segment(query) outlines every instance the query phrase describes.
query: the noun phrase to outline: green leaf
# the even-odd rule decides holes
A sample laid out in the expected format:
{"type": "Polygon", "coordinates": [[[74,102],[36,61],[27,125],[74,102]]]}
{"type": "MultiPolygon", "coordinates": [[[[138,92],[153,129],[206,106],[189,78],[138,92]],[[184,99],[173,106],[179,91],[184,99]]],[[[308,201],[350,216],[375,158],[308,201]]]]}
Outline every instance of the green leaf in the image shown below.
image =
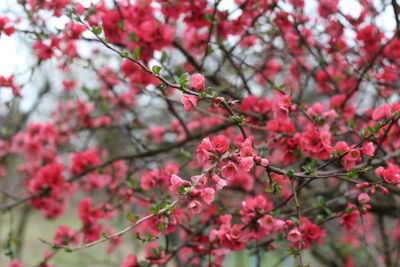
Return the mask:
{"type": "Polygon", "coordinates": [[[243,124],[242,123],[246,122],[246,120],[244,116],[242,115],[239,116],[235,115],[236,116],[232,116],[232,119],[239,124],[243,124]]]}
{"type": "Polygon", "coordinates": [[[175,82],[179,84],[180,82],[180,78],[179,77],[175,75],[174,77],[173,77],[175,82]]]}
{"type": "Polygon", "coordinates": [[[316,218],[317,223],[322,223],[324,220],[324,216],[320,214],[318,214],[316,218]]]}
{"type": "Polygon", "coordinates": [[[206,53],[207,55],[211,55],[214,51],[213,47],[210,45],[208,45],[207,48],[206,53]]]}
{"type": "Polygon", "coordinates": [[[168,54],[164,51],[163,50],[162,55],[160,61],[162,63],[164,63],[168,58],[168,54]]]}
{"type": "Polygon", "coordinates": [[[350,170],[347,174],[348,177],[353,179],[358,177],[357,170],[354,168],[350,170]]]}
{"type": "Polygon", "coordinates": [[[282,188],[280,184],[276,183],[275,182],[274,187],[275,192],[278,191],[280,191],[282,188]]]}
{"type": "Polygon", "coordinates": [[[316,159],[312,159],[311,164],[310,165],[312,169],[313,167],[313,169],[317,167],[318,163],[318,160],[316,159]]]}
{"type": "Polygon", "coordinates": [[[127,52],[121,52],[120,55],[121,58],[127,58],[129,55],[129,53],[127,52]]]}
{"type": "Polygon", "coordinates": [[[198,97],[200,98],[198,99],[204,99],[206,96],[207,95],[205,91],[201,91],[203,92],[200,92],[198,97]]]}
{"type": "Polygon", "coordinates": [[[326,204],[325,198],[323,196],[319,195],[318,197],[317,195],[316,202],[316,206],[321,208],[325,206],[326,204]]]}
{"type": "Polygon", "coordinates": [[[128,38],[128,41],[135,42],[137,41],[136,32],[131,32],[128,38]]]}
{"type": "Polygon", "coordinates": [[[101,34],[103,30],[101,26],[96,26],[98,27],[94,26],[96,27],[92,27],[92,31],[94,34],[99,35],[101,34]]]}
{"type": "Polygon", "coordinates": [[[294,247],[289,247],[288,249],[290,254],[295,255],[297,255],[299,253],[299,249],[298,249],[294,247]]]}
{"type": "Polygon", "coordinates": [[[157,258],[158,256],[158,252],[154,247],[153,249],[152,247],[151,252],[153,255],[153,256],[157,258]]]}
{"type": "Polygon", "coordinates": [[[213,14],[208,13],[208,14],[205,15],[206,20],[211,23],[215,23],[217,22],[213,14]]]}
{"type": "Polygon", "coordinates": [[[334,214],[329,208],[325,207],[323,207],[324,212],[329,216],[332,216],[334,214]]]}
{"type": "Polygon", "coordinates": [[[137,222],[139,218],[139,216],[131,214],[132,213],[127,213],[126,217],[128,217],[126,218],[132,222],[137,222]]]}
{"type": "Polygon", "coordinates": [[[364,138],[367,134],[367,129],[363,129],[361,133],[361,137],[363,137],[364,138]]]}
{"type": "Polygon", "coordinates": [[[157,75],[159,75],[161,68],[160,66],[156,65],[155,64],[152,68],[153,73],[157,75]]]}
{"type": "Polygon", "coordinates": [[[295,172],[294,170],[288,170],[286,174],[286,175],[290,177],[294,176],[295,172]]]}
{"type": "Polygon", "coordinates": [[[159,215],[159,211],[160,211],[162,207],[161,204],[157,204],[149,208],[150,212],[151,212],[156,215],[159,215]]]}
{"type": "Polygon", "coordinates": [[[273,192],[273,188],[271,187],[266,187],[264,190],[265,193],[272,193],[273,192]]]}
{"type": "Polygon", "coordinates": [[[106,232],[102,232],[101,235],[103,238],[108,239],[108,236],[106,232]]]}
{"type": "Polygon", "coordinates": [[[185,156],[187,158],[192,158],[192,154],[188,151],[184,150],[185,149],[181,148],[180,151],[184,157],[185,156]]]}
{"type": "Polygon", "coordinates": [[[72,253],[73,252],[72,248],[68,247],[66,247],[65,246],[64,251],[68,253],[72,253]]]}
{"type": "Polygon", "coordinates": [[[375,124],[374,128],[373,128],[375,133],[377,133],[380,129],[382,126],[383,125],[379,122],[375,124]]]}
{"type": "Polygon", "coordinates": [[[137,60],[140,58],[140,47],[138,46],[137,45],[134,49],[134,53],[133,57],[136,61],[137,60]]]}
{"type": "Polygon", "coordinates": [[[182,185],[180,185],[177,190],[177,193],[181,195],[184,195],[186,191],[186,188],[182,185]]]}
{"type": "Polygon", "coordinates": [[[188,82],[189,74],[187,73],[183,73],[180,78],[179,83],[180,85],[184,87],[186,86],[188,82]]]}
{"type": "Polygon", "coordinates": [[[348,121],[349,126],[354,127],[356,125],[354,119],[353,118],[349,118],[348,121]]]}
{"type": "Polygon", "coordinates": [[[163,231],[167,229],[167,227],[165,223],[161,222],[159,222],[157,226],[158,231],[163,231]]]}

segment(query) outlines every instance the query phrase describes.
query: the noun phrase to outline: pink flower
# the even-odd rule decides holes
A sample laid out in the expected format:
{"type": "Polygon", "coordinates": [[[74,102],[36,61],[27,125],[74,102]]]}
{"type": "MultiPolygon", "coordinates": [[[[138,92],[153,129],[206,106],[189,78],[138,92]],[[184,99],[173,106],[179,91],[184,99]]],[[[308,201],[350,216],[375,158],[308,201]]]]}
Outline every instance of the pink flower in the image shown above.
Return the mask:
{"type": "Polygon", "coordinates": [[[343,163],[346,170],[348,171],[356,166],[357,160],[358,162],[361,158],[361,154],[359,150],[357,149],[352,149],[344,156],[343,161],[343,163]]]}
{"type": "Polygon", "coordinates": [[[338,6],[339,0],[320,0],[319,6],[318,8],[318,12],[321,16],[322,17],[327,17],[328,15],[336,13],[338,9],[338,6]]]}
{"type": "Polygon", "coordinates": [[[253,157],[254,153],[252,148],[251,145],[245,145],[247,146],[243,146],[240,150],[240,153],[241,157],[253,157]]]}
{"type": "Polygon", "coordinates": [[[170,188],[169,188],[172,192],[176,192],[180,186],[187,186],[191,184],[188,181],[184,180],[180,177],[174,174],[175,175],[172,175],[170,180],[171,184],[170,188]]]}
{"type": "Polygon", "coordinates": [[[364,154],[371,157],[374,156],[375,148],[374,144],[372,142],[368,142],[367,144],[363,146],[362,151],[364,154]]]}
{"type": "Polygon", "coordinates": [[[292,99],[291,95],[286,95],[278,93],[278,94],[275,95],[273,106],[274,114],[276,118],[281,119],[286,119],[288,116],[291,109],[292,103],[292,99]]]}
{"type": "Polygon", "coordinates": [[[150,126],[148,130],[150,135],[154,140],[156,143],[160,143],[161,142],[165,132],[165,130],[163,126],[150,126]]]}
{"type": "Polygon", "coordinates": [[[184,106],[185,111],[191,112],[190,111],[194,110],[198,103],[198,98],[195,96],[184,94],[183,94],[180,99],[184,106]]]}
{"type": "Polygon", "coordinates": [[[239,164],[240,162],[240,166],[243,171],[248,172],[249,172],[252,167],[253,167],[254,163],[253,157],[243,157],[245,158],[241,158],[239,164]]]}
{"type": "Polygon", "coordinates": [[[388,183],[396,183],[400,181],[400,168],[390,163],[389,162],[387,169],[382,168],[384,167],[379,167],[375,170],[376,174],[380,176],[388,183]]]}
{"type": "Polygon", "coordinates": [[[368,194],[366,193],[361,193],[360,195],[359,193],[358,199],[357,197],[358,202],[362,204],[366,204],[366,203],[370,202],[370,198],[368,194]]]}
{"type": "Polygon", "coordinates": [[[129,254],[126,259],[126,260],[121,263],[120,267],[136,267],[140,266],[136,255],[134,254],[129,254]]]}
{"type": "Polygon", "coordinates": [[[349,147],[346,142],[342,141],[340,141],[336,143],[334,147],[334,149],[341,153],[347,152],[349,149],[349,147]]]}
{"type": "Polygon", "coordinates": [[[213,188],[207,187],[202,190],[200,194],[201,197],[205,203],[210,204],[212,203],[215,197],[215,190],[213,188]]]}
{"type": "Polygon", "coordinates": [[[221,175],[225,178],[230,178],[238,174],[238,170],[236,166],[233,162],[229,162],[221,168],[221,175]]]}
{"type": "Polygon", "coordinates": [[[322,240],[325,236],[326,235],[326,231],[321,229],[318,225],[314,224],[308,219],[304,217],[300,217],[300,222],[304,224],[301,227],[302,239],[305,245],[304,249],[305,248],[308,248],[312,243],[316,241],[320,244],[322,244],[322,240]]]}
{"type": "Polygon", "coordinates": [[[4,31],[6,35],[10,36],[11,35],[15,32],[15,30],[14,26],[11,25],[11,20],[7,17],[0,17],[0,35],[2,31],[4,31]]]}
{"type": "Polygon", "coordinates": [[[329,159],[331,152],[331,148],[330,144],[331,134],[328,132],[323,131],[319,131],[318,129],[313,127],[309,127],[301,136],[301,147],[302,151],[306,156],[323,160],[329,159]]]}
{"type": "Polygon", "coordinates": [[[215,189],[218,190],[220,190],[227,185],[227,184],[226,180],[222,179],[216,174],[212,174],[212,181],[215,185],[215,189]]]}
{"type": "Polygon", "coordinates": [[[265,167],[268,166],[269,162],[267,159],[263,158],[261,160],[261,166],[265,167]]]}
{"type": "Polygon", "coordinates": [[[54,243],[58,245],[67,245],[71,243],[74,244],[78,244],[79,242],[79,236],[78,232],[72,229],[70,229],[68,225],[63,225],[59,226],[55,234],[54,239],[54,243]]]}
{"type": "Polygon", "coordinates": [[[173,174],[177,174],[179,171],[179,165],[173,162],[169,161],[168,161],[165,166],[165,169],[167,173],[171,175],[173,174]]]}
{"type": "Polygon", "coordinates": [[[89,168],[100,164],[102,162],[101,161],[98,155],[93,151],[83,151],[81,152],[75,152],[71,157],[71,169],[70,171],[72,175],[78,175],[78,174],[83,172],[89,168]]]}
{"type": "Polygon", "coordinates": [[[77,85],[77,81],[73,80],[66,80],[68,79],[64,80],[63,79],[62,83],[65,90],[65,91],[70,92],[71,92],[75,89],[77,85]]]}
{"type": "Polygon", "coordinates": [[[221,153],[221,154],[226,152],[227,151],[228,151],[230,143],[227,137],[223,135],[219,135],[214,137],[213,136],[212,141],[211,141],[214,148],[217,152],[221,153]]]}
{"type": "Polygon", "coordinates": [[[246,243],[241,240],[242,234],[242,225],[236,224],[232,227],[231,220],[232,222],[232,215],[226,214],[219,217],[220,221],[222,224],[219,230],[213,229],[210,234],[210,240],[215,241],[218,237],[222,247],[234,250],[240,250],[246,248],[246,243]]]}
{"type": "Polygon", "coordinates": [[[9,267],[23,267],[23,266],[18,259],[14,259],[9,265],[9,267]]]}
{"type": "Polygon", "coordinates": [[[197,90],[198,91],[203,91],[205,88],[205,77],[203,75],[199,74],[195,74],[191,76],[191,87],[197,90]]]}
{"type": "Polygon", "coordinates": [[[387,119],[391,117],[391,106],[389,104],[385,104],[385,105],[379,107],[375,109],[372,115],[372,119],[375,120],[387,119]]]}
{"type": "Polygon", "coordinates": [[[296,242],[300,240],[301,238],[301,234],[298,229],[299,228],[295,228],[291,230],[288,234],[287,239],[292,242],[296,242]]]}
{"type": "Polygon", "coordinates": [[[281,228],[281,222],[285,223],[281,220],[278,221],[282,221],[277,224],[278,219],[275,218],[271,215],[268,214],[264,216],[257,221],[259,225],[263,228],[269,233],[275,231],[276,227],[281,228]]]}
{"type": "Polygon", "coordinates": [[[360,159],[360,155],[361,155],[360,151],[357,149],[351,149],[347,155],[348,155],[349,159],[356,161],[356,160],[360,159]]]}
{"type": "MultiPolygon", "coordinates": [[[[352,229],[356,224],[359,217],[359,210],[355,209],[350,212],[348,212],[341,216],[340,219],[339,223],[340,225],[345,227],[348,230],[352,229]]],[[[346,208],[351,209],[355,207],[356,206],[352,204],[348,204],[346,208]]]]}
{"type": "Polygon", "coordinates": [[[154,176],[150,171],[149,173],[147,173],[141,177],[141,188],[144,190],[151,190],[156,184],[156,180],[154,176]]]}
{"type": "Polygon", "coordinates": [[[195,200],[194,200],[190,202],[188,206],[189,210],[194,214],[197,214],[201,212],[202,210],[202,205],[199,201],[195,200]]]}
{"type": "Polygon", "coordinates": [[[196,152],[196,156],[197,160],[202,164],[205,164],[210,158],[212,154],[213,146],[208,136],[202,140],[201,144],[197,147],[196,152]]]}

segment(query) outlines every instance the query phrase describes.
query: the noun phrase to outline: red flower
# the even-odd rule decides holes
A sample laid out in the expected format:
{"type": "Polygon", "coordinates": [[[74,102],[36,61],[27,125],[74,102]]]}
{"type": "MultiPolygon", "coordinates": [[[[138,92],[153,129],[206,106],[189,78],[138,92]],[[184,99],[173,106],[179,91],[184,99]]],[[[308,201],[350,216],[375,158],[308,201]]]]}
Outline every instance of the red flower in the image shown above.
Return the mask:
{"type": "Polygon", "coordinates": [[[187,112],[194,110],[198,103],[198,97],[190,95],[183,94],[180,99],[184,106],[185,111],[189,111],[187,112]]]}
{"type": "Polygon", "coordinates": [[[229,140],[226,136],[222,135],[217,136],[213,137],[211,142],[212,142],[213,147],[217,152],[222,154],[229,150],[229,146],[230,144],[229,140]]]}
{"type": "Polygon", "coordinates": [[[313,127],[309,127],[301,136],[301,148],[303,153],[309,157],[314,158],[325,160],[330,158],[331,153],[331,145],[330,147],[331,139],[331,134],[325,131],[321,131],[313,127]]]}
{"type": "Polygon", "coordinates": [[[199,74],[195,74],[191,76],[191,87],[197,90],[198,91],[203,91],[205,88],[205,77],[203,75],[199,74]]]}

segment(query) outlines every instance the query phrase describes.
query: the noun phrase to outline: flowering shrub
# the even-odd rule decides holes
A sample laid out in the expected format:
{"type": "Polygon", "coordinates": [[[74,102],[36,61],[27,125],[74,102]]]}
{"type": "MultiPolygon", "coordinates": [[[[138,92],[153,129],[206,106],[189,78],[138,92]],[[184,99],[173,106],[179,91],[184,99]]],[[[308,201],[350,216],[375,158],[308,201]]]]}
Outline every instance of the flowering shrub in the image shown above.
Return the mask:
{"type": "Polygon", "coordinates": [[[22,255],[23,235],[11,232],[1,242],[6,260],[0,260],[0,266],[57,266],[57,253],[73,253],[107,242],[106,254],[124,254],[122,259],[109,266],[222,266],[232,252],[247,250],[260,266],[264,254],[271,253],[283,258],[290,255],[302,266],[319,263],[325,266],[359,266],[371,258],[373,266],[399,266],[400,124],[399,76],[400,70],[400,8],[395,0],[381,5],[377,1],[301,0],[214,0],[159,0],[81,1],[69,0],[19,1],[9,0],[17,10],[4,12],[0,18],[0,39],[12,38],[27,45],[34,54],[35,64],[23,66],[27,71],[0,76],[0,86],[6,97],[1,99],[0,158],[0,217],[19,211],[18,226],[28,229],[39,221],[29,221],[21,209],[37,211],[46,220],[57,218],[64,221],[68,214],[73,214],[75,224],[56,222],[52,240],[43,238],[46,228],[35,245],[47,249],[41,260],[33,263],[22,255]],[[377,19],[390,13],[395,29],[378,26],[377,19]],[[350,2],[361,11],[348,14],[340,7],[350,2]],[[26,72],[48,80],[40,87],[32,77],[26,78],[26,72]],[[28,112],[21,103],[34,102],[28,112]]]}

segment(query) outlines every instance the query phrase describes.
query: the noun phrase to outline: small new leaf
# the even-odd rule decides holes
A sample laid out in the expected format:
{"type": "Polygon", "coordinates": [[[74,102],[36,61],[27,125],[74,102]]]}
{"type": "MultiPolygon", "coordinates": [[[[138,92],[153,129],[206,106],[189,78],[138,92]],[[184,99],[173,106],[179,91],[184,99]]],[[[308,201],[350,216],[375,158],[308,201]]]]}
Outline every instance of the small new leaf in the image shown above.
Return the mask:
{"type": "Polygon", "coordinates": [[[353,179],[358,177],[357,170],[354,168],[350,170],[347,174],[348,177],[353,179]]]}
{"type": "Polygon", "coordinates": [[[128,39],[128,40],[132,42],[136,42],[137,40],[136,34],[137,33],[134,32],[130,33],[130,35],[128,39]]]}
{"type": "Polygon", "coordinates": [[[99,35],[101,34],[103,30],[101,26],[96,26],[98,27],[94,26],[96,27],[92,27],[92,31],[94,34],[99,35]]]}
{"type": "Polygon", "coordinates": [[[286,174],[286,175],[290,177],[294,176],[295,173],[294,170],[288,170],[286,174]]]}
{"type": "Polygon", "coordinates": [[[164,51],[163,50],[162,55],[160,61],[162,63],[164,63],[168,58],[168,54],[164,51]]]}
{"type": "Polygon", "coordinates": [[[184,195],[186,191],[184,186],[182,185],[180,185],[177,190],[177,193],[181,195],[184,195]]]}
{"type": "Polygon", "coordinates": [[[106,232],[102,232],[101,235],[104,239],[108,239],[108,236],[106,232]]]}
{"type": "Polygon", "coordinates": [[[139,218],[139,216],[130,214],[131,213],[127,213],[126,217],[128,217],[126,218],[132,222],[137,222],[139,218]]]}
{"type": "Polygon", "coordinates": [[[373,129],[376,134],[380,129],[382,126],[380,122],[376,123],[373,129]]]}
{"type": "Polygon", "coordinates": [[[326,202],[324,197],[320,195],[318,197],[317,195],[316,202],[316,206],[321,208],[325,206],[326,202]]]}
{"type": "Polygon", "coordinates": [[[154,65],[152,68],[153,73],[157,75],[161,74],[160,73],[161,67],[157,65],[154,65]]]}
{"type": "Polygon", "coordinates": [[[134,54],[133,57],[136,61],[137,60],[140,58],[140,47],[138,46],[136,46],[134,50],[134,54]]]}
{"type": "Polygon", "coordinates": [[[189,74],[187,73],[183,73],[180,78],[179,83],[181,86],[185,87],[187,85],[188,81],[189,74]]]}
{"type": "Polygon", "coordinates": [[[129,56],[128,52],[121,52],[120,55],[121,58],[127,58],[129,56]]]}
{"type": "Polygon", "coordinates": [[[216,23],[216,20],[213,14],[206,14],[205,17],[208,22],[212,23],[216,23]]]}

